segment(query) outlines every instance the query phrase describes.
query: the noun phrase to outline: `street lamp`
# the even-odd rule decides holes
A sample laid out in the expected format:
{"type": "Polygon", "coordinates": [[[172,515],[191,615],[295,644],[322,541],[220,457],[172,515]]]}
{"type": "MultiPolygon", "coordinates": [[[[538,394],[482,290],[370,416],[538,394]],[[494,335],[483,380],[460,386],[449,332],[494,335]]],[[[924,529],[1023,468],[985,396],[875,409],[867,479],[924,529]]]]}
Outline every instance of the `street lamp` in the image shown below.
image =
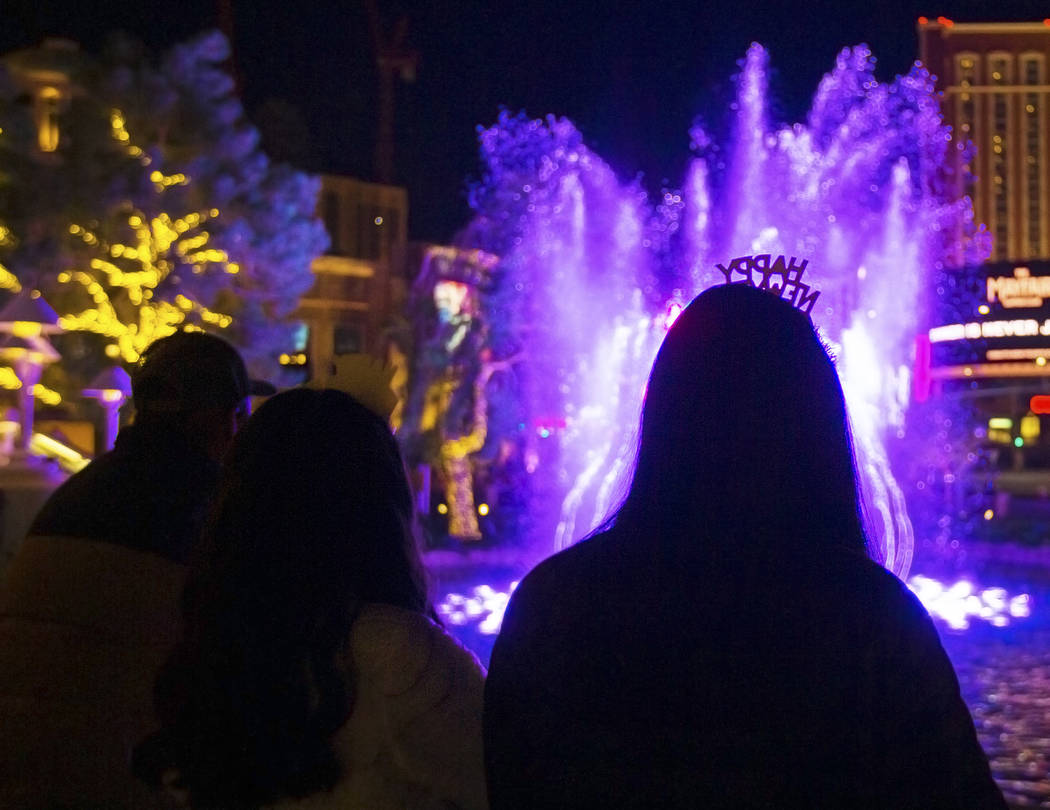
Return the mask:
{"type": "Polygon", "coordinates": [[[57,315],[37,291],[24,289],[0,310],[0,334],[8,335],[0,343],[0,360],[10,363],[21,382],[19,390],[20,434],[16,452],[24,458],[28,457],[34,418],[34,387],[39,381],[44,365],[59,360],[60,356],[45,335],[61,331],[57,315]]]}
{"type": "Polygon", "coordinates": [[[33,431],[34,419],[35,385],[39,382],[44,365],[54,362],[61,357],[44,335],[26,337],[9,335],[0,342],[0,360],[10,363],[21,383],[18,392],[20,432],[16,452],[24,456],[28,456],[33,431]]]}
{"type": "Polygon", "coordinates": [[[29,447],[33,435],[34,387],[39,381],[43,366],[59,359],[59,355],[45,335],[60,331],[56,314],[37,291],[25,289],[7,303],[0,311],[0,360],[10,363],[19,379],[18,397],[20,416],[20,435],[16,448],[0,467],[0,489],[3,499],[3,508],[0,512],[0,567],[13,556],[26,533],[33,518],[48,496],[64,477],[56,465],[40,463],[41,459],[30,454],[29,447]]]}
{"type": "Polygon", "coordinates": [[[96,375],[87,388],[82,391],[85,396],[96,399],[105,412],[105,420],[103,436],[103,452],[112,449],[119,427],[119,410],[131,393],[131,383],[129,375],[120,366],[113,366],[96,375]]]}
{"type": "Polygon", "coordinates": [[[0,311],[0,332],[14,334],[18,336],[30,336],[44,334],[52,334],[62,331],[57,314],[37,290],[24,289],[9,301],[0,311]]]}

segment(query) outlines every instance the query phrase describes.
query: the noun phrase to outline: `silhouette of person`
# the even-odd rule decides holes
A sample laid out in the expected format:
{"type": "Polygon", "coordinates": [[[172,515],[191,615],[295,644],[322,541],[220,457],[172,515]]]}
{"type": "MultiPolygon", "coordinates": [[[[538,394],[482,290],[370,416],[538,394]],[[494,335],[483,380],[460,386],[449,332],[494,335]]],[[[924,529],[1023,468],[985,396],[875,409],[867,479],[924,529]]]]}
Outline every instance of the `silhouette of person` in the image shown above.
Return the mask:
{"type": "Polygon", "coordinates": [[[43,506],[0,584],[0,771],[0,806],[24,808],[123,807],[148,808],[156,804],[149,791],[132,777],[128,766],[133,745],[153,727],[152,684],[157,671],[177,637],[179,595],[184,582],[188,550],[199,532],[219,476],[220,460],[250,405],[249,395],[274,391],[268,384],[250,380],[238,351],[221,339],[204,334],[180,332],[152,343],[131,375],[136,421],[119,433],[114,447],[67,480],[43,506]]]}
{"type": "Polygon", "coordinates": [[[669,330],[650,375],[633,480],[618,511],[595,535],[543,562],[525,578],[511,599],[492,656],[485,696],[485,755],[491,807],[502,808],[925,808],[1004,808],[952,669],[927,612],[901,582],[871,559],[866,545],[843,395],[833,366],[807,316],[771,293],[736,284],[712,288],[694,299],[669,330]]]}
{"type": "Polygon", "coordinates": [[[274,396],[262,406],[236,438],[184,595],[184,636],[157,679],[157,709],[163,728],[137,749],[135,772],[195,807],[463,808],[487,808],[480,737],[484,669],[433,620],[412,525],[412,498],[397,445],[386,423],[348,394],[334,390],[297,389],[274,396]]]}

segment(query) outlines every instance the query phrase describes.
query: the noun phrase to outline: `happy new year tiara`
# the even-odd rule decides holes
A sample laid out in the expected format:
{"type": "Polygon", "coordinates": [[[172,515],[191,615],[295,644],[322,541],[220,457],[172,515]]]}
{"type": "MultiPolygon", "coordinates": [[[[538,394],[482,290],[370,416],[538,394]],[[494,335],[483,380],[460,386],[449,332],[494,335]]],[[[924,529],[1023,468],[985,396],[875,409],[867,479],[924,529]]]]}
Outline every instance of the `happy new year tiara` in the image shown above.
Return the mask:
{"type": "Polygon", "coordinates": [[[327,368],[315,369],[314,376],[303,386],[315,390],[332,389],[341,391],[351,396],[385,422],[389,422],[399,399],[390,386],[396,370],[366,354],[347,354],[336,357],[327,368]]]}
{"type": "Polygon", "coordinates": [[[801,281],[809,260],[779,255],[773,258],[772,254],[759,254],[732,258],[727,267],[721,264],[715,265],[724,276],[726,285],[737,284],[745,284],[771,293],[787,300],[796,308],[809,316],[820,293],[801,281]],[[731,279],[735,272],[742,277],[736,280],[731,279]],[[773,282],[779,278],[779,285],[773,282]]]}

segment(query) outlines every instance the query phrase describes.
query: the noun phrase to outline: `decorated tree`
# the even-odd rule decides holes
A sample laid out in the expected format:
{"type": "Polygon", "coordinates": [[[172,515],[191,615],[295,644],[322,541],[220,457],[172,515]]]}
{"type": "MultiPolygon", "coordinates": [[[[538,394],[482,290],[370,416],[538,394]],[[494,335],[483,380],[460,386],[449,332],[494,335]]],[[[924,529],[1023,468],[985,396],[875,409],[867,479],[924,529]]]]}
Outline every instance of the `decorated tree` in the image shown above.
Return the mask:
{"type": "Polygon", "coordinates": [[[63,350],[66,370],[80,377],[106,361],[134,362],[150,342],[179,328],[198,328],[219,333],[241,348],[256,373],[275,373],[278,355],[289,348],[293,326],[288,318],[312,281],[309,262],[327,246],[323,226],[314,213],[319,181],[285,166],[272,164],[260,149],[258,133],[246,119],[230,78],[221,65],[230,51],[223,35],[213,31],[175,48],[157,61],[128,39],[115,39],[97,61],[80,57],[65,70],[69,88],[57,118],[57,141],[51,150],[43,149],[39,110],[24,100],[40,59],[57,59],[45,49],[9,55],[0,85],[0,285],[12,291],[28,285],[39,289],[56,310],[72,344],[63,350]]]}

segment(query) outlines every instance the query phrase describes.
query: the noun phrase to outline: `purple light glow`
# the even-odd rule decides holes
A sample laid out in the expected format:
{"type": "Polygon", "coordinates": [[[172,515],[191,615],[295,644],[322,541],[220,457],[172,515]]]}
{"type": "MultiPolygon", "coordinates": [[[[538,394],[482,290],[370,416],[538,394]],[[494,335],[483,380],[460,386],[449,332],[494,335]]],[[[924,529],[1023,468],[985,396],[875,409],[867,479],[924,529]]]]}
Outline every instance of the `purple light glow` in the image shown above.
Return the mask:
{"type": "Polygon", "coordinates": [[[668,303],[662,322],[662,326],[665,331],[669,331],[684,309],[683,303],[673,300],[668,303]]]}
{"type": "Polygon", "coordinates": [[[1031,598],[1026,592],[1011,596],[1003,587],[993,587],[980,589],[971,581],[962,578],[949,586],[931,577],[916,575],[909,579],[908,586],[916,595],[934,618],[942,620],[951,628],[957,630],[967,629],[975,618],[998,627],[1006,627],[1014,620],[1031,616],[1031,598]]]}
{"type": "Polygon", "coordinates": [[[486,178],[473,195],[477,216],[464,241],[500,256],[502,270],[519,284],[522,311],[542,313],[544,328],[524,331],[521,341],[529,385],[526,407],[538,413],[563,414],[566,426],[545,439],[550,452],[531,471],[547,498],[533,510],[543,554],[570,545],[607,517],[631,471],[641,398],[655,352],[682,304],[720,279],[714,264],[740,256],[767,253],[809,258],[808,279],[821,294],[812,318],[834,350],[849,408],[871,536],[877,539],[886,567],[903,578],[910,568],[915,534],[891,466],[885,440],[902,430],[908,404],[919,303],[936,269],[982,260],[989,246],[974,234],[971,203],[944,185],[944,169],[957,147],[942,122],[932,80],[920,67],[886,85],[874,79],[874,59],[864,46],[843,50],[818,89],[805,123],[771,126],[767,97],[768,57],[760,45],[750,47],[738,83],[734,141],[716,150],[700,126],[690,133],[697,152],[680,190],[666,190],[653,205],[636,183],[622,184],[568,120],[552,118],[530,121],[506,115],[480,135],[486,178]]]}
{"type": "MultiPolygon", "coordinates": [[[[949,586],[928,576],[916,575],[908,580],[907,586],[918,597],[932,617],[945,623],[953,630],[969,629],[973,620],[979,620],[1000,628],[1009,626],[1013,621],[1031,616],[1031,596],[1026,593],[1011,594],[1003,587],[980,588],[971,581],[962,578],[949,586]]],[[[512,582],[506,592],[485,584],[476,585],[469,595],[449,592],[437,606],[438,612],[448,624],[458,628],[475,627],[483,635],[498,635],[507,603],[519,582],[512,582]]]]}
{"type": "Polygon", "coordinates": [[[458,593],[448,593],[437,606],[438,614],[450,624],[456,627],[464,627],[476,624],[478,632],[484,635],[494,635],[498,634],[510,596],[518,585],[516,581],[511,583],[507,591],[497,590],[486,584],[475,586],[469,596],[458,593]]]}

